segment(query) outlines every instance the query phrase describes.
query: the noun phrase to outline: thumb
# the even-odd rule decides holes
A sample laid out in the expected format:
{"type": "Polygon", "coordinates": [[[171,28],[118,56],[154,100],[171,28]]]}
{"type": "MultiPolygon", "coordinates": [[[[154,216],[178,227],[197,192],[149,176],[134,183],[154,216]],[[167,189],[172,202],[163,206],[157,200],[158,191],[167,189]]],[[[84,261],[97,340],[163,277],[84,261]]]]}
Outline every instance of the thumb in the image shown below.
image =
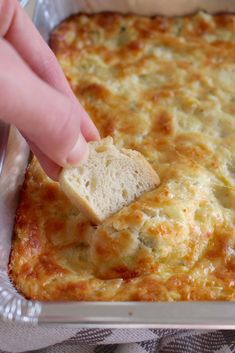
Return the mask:
{"type": "Polygon", "coordinates": [[[35,149],[41,151],[43,156],[48,157],[52,162],[61,166],[66,166],[78,164],[87,157],[88,151],[87,143],[80,131],[80,124],[86,113],[80,105],[48,85],[32,72],[26,65],[17,53],[4,39],[0,39],[0,50],[1,54],[0,69],[0,85],[5,89],[1,91],[0,110],[1,118],[6,121],[15,125],[30,142],[36,147],[35,149]]]}

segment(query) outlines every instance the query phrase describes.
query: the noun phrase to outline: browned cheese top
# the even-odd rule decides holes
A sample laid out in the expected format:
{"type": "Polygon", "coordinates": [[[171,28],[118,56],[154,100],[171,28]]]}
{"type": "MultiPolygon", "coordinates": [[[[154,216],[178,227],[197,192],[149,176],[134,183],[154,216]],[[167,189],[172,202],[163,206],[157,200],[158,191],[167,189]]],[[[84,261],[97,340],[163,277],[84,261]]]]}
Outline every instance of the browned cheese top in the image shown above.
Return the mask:
{"type": "Polygon", "coordinates": [[[173,18],[128,16],[109,13],[73,16],[59,25],[51,35],[51,45],[73,90],[97,126],[102,136],[112,135],[118,146],[135,149],[141,152],[158,172],[162,183],[157,189],[144,195],[96,228],[84,218],[62,193],[58,185],[45,176],[35,158],[29,166],[17,214],[10,267],[10,275],[18,290],[29,298],[44,300],[170,301],[211,300],[235,300],[235,130],[235,15],[212,16],[201,12],[190,17],[173,18]]]}

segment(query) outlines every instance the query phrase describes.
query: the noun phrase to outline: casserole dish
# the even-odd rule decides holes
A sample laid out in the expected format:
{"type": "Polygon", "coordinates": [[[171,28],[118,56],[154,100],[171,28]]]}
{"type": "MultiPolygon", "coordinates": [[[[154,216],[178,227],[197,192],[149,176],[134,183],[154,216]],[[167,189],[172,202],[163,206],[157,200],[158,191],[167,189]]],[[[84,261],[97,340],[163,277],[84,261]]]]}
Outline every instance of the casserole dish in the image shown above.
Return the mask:
{"type": "MultiPolygon", "coordinates": [[[[110,325],[114,327],[117,325],[130,325],[132,328],[139,325],[147,327],[153,326],[158,327],[234,327],[228,314],[233,315],[233,303],[135,303],[131,302],[125,303],[60,303],[39,303],[27,301],[18,298],[17,306],[12,305],[11,301],[15,299],[12,293],[12,296],[8,303],[7,310],[3,310],[5,317],[24,320],[27,320],[27,316],[33,320],[37,320],[38,315],[38,322],[57,322],[80,324],[101,325],[110,325]],[[22,303],[26,306],[26,310],[31,309],[30,315],[19,314],[22,303]],[[50,319],[50,310],[54,311],[53,319],[50,319]],[[223,318],[226,312],[227,320],[223,323],[223,318]],[[66,312],[63,318],[59,316],[66,312]],[[220,316],[220,323],[217,321],[220,316]],[[74,317],[70,314],[74,313],[74,317]]],[[[99,2],[99,8],[97,8],[98,2],[89,2],[89,11],[106,10],[129,12],[137,12],[149,15],[159,13],[166,14],[164,6],[160,6],[160,2],[156,3],[160,8],[151,8],[152,5],[149,1],[149,8],[145,8],[143,13],[138,7],[132,8],[131,4],[122,2],[118,4],[122,8],[117,8],[117,4],[110,2],[99,2]]],[[[58,14],[58,22],[74,11],[82,10],[86,10],[87,3],[71,2],[66,2],[66,11],[61,14],[62,2],[60,2],[58,14]],[[71,4],[73,11],[67,9],[71,4]]],[[[47,23],[48,31],[42,25],[43,21],[40,17],[40,8],[36,8],[36,13],[35,22],[45,39],[48,39],[48,33],[57,23],[54,22],[53,16],[49,16],[51,20],[51,24],[47,23]]],[[[48,14],[50,8],[51,14],[56,14],[56,9],[52,6],[58,6],[57,2],[52,4],[48,2],[43,2],[44,13],[48,14]]],[[[226,8],[222,8],[220,3],[218,7],[213,10],[218,11],[227,10],[227,5],[231,7],[231,3],[224,4],[226,8]]],[[[170,15],[178,14],[179,6],[170,15]]],[[[8,292],[3,292],[9,300],[8,292]]],[[[195,7],[187,10],[185,11],[195,10],[195,7]]],[[[5,165],[5,171],[7,166],[7,159],[5,165]]]]}

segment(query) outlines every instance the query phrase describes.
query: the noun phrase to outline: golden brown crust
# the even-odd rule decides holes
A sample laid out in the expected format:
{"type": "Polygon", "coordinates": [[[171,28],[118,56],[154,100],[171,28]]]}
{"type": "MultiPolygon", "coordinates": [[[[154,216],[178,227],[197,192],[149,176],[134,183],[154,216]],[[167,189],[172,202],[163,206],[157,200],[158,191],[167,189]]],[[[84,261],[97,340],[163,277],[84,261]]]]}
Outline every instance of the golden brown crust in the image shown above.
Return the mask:
{"type": "Polygon", "coordinates": [[[212,16],[202,13],[182,18],[145,17],[104,13],[106,14],[73,16],[61,24],[52,34],[51,45],[74,91],[98,127],[102,136],[112,135],[118,146],[139,150],[159,173],[162,185],[156,190],[149,193],[96,228],[86,221],[69,202],[59,189],[58,185],[46,178],[35,159],[30,164],[17,214],[10,268],[10,275],[17,288],[29,298],[44,300],[135,300],[139,301],[210,300],[235,300],[235,228],[234,224],[235,194],[234,154],[235,150],[235,63],[235,15],[212,16]]]}

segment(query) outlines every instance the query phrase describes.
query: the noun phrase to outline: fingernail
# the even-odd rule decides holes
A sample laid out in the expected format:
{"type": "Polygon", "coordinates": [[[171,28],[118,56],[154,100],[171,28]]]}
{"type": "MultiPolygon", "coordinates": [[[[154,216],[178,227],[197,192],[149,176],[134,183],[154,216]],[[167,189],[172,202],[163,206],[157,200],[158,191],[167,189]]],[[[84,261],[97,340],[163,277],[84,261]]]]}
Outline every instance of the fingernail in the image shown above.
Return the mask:
{"type": "Polygon", "coordinates": [[[89,152],[89,148],[87,143],[85,139],[81,133],[80,133],[79,137],[75,145],[69,153],[69,154],[66,160],[66,164],[70,166],[72,166],[79,165],[87,160],[89,152]]]}

